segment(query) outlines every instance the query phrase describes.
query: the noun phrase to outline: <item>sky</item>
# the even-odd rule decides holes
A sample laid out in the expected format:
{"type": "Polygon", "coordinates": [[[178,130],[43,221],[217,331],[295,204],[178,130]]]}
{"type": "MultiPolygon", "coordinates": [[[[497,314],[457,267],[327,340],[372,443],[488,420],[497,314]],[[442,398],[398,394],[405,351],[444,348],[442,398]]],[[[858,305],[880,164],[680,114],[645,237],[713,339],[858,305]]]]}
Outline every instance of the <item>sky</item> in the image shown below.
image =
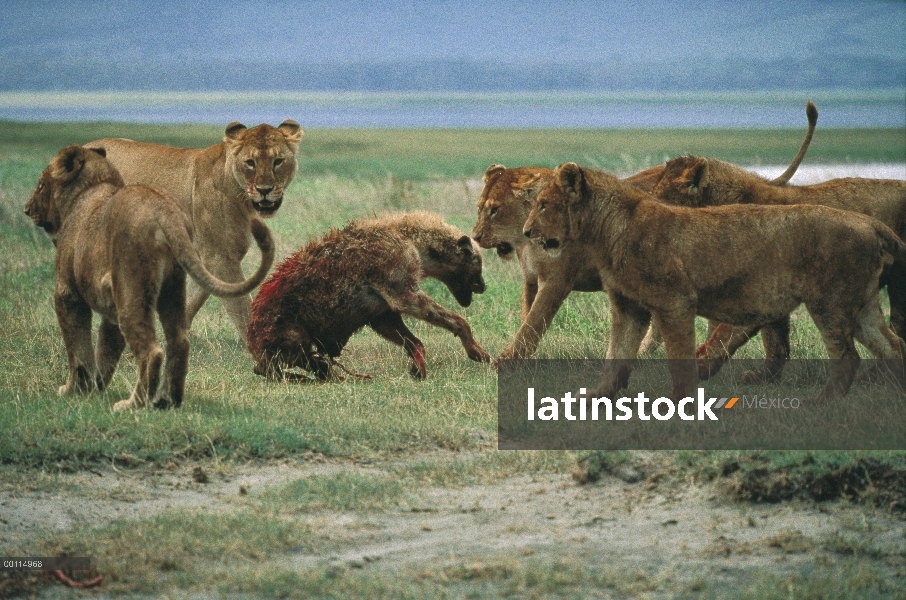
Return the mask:
{"type": "Polygon", "coordinates": [[[78,87],[79,67],[98,70],[109,64],[130,65],[138,78],[144,65],[174,64],[177,69],[189,64],[199,71],[215,60],[238,63],[328,65],[351,63],[454,60],[502,64],[588,63],[630,65],[640,62],[748,60],[780,61],[802,57],[826,62],[838,55],[906,63],[906,1],[789,0],[754,2],[715,0],[676,2],[641,0],[634,2],[596,2],[577,0],[507,2],[285,1],[232,2],[228,1],[76,1],[12,2],[5,6],[0,38],[0,61],[14,70],[1,73],[9,86],[46,85],[46,79],[16,77],[26,71],[51,73],[60,88],[78,87]]]}

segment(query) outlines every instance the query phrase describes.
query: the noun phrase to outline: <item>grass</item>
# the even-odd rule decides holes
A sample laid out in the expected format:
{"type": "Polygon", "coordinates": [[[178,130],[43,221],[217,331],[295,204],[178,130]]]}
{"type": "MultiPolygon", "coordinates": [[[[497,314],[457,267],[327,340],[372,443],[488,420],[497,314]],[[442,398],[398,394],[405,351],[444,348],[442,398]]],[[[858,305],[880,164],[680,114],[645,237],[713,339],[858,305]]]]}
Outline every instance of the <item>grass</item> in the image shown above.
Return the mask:
{"type": "MultiPolygon", "coordinates": [[[[541,472],[571,473],[579,468],[576,452],[489,452],[497,429],[496,372],[467,359],[455,337],[419,322],[409,324],[427,346],[429,377],[422,383],[409,379],[405,354],[366,330],[352,338],[341,359],[348,368],[376,375],[373,381],[296,385],[269,384],[251,372],[252,362],[217,300],[210,300],[194,322],[186,401],[179,411],[112,414],[111,406],[128,395],[135,379],[135,363],[125,356],[108,391],[88,397],[60,398],[55,393],[66,377],[66,358],[52,306],[54,247],[21,212],[40,171],[60,147],[110,135],[188,146],[208,145],[222,137],[222,127],[3,123],[0,131],[0,409],[0,462],[9,480],[40,490],[54,490],[57,473],[100,468],[156,469],[171,462],[210,464],[286,459],[304,461],[317,454],[344,463],[365,462],[378,468],[373,474],[351,471],[300,479],[238,503],[229,513],[171,511],[149,518],[63,532],[34,542],[46,553],[91,554],[105,575],[110,593],[143,593],[160,589],[274,597],[467,597],[472,596],[581,597],[598,588],[627,597],[665,589],[677,594],[725,597],[710,581],[672,583],[655,575],[589,567],[578,555],[554,562],[501,556],[468,557],[398,573],[343,574],[326,567],[262,566],[298,552],[319,553],[332,544],[310,521],[318,513],[381,511],[412,502],[424,488],[487,484],[503,478],[541,472]]],[[[802,139],[799,130],[689,131],[307,130],[300,151],[300,170],[279,216],[271,221],[281,257],[348,220],[390,210],[429,209],[468,232],[474,223],[480,176],[489,163],[554,165],[569,159],[627,174],[681,153],[707,154],[746,164],[788,162],[802,139]]],[[[887,489],[853,485],[879,473],[903,474],[904,453],[674,452],[585,455],[584,467],[611,473],[628,463],[665,485],[691,480],[719,482],[728,497],[748,501],[788,480],[797,484],[781,498],[816,500],[813,483],[823,477],[850,486],[836,496],[883,507],[898,498],[887,489]]],[[[842,575],[825,565],[791,577],[761,577],[732,593],[738,596],[826,597],[823,590],[853,589],[853,597],[894,597],[903,584],[883,581],[871,561],[877,558],[856,539],[845,536],[824,542],[825,550],[846,558],[842,575]]],[[[485,255],[487,292],[463,310],[439,282],[426,281],[426,292],[468,319],[479,342],[495,355],[506,347],[517,327],[521,279],[516,265],[485,255]]],[[[538,358],[601,357],[609,329],[607,306],[601,293],[569,296],[539,348],[538,358]]],[[[817,162],[906,162],[902,130],[818,130],[807,160],[817,162]]],[[[807,316],[795,315],[792,352],[797,356],[822,356],[822,344],[807,316]]],[[[739,357],[761,357],[759,344],[749,343],[739,357]]]]}

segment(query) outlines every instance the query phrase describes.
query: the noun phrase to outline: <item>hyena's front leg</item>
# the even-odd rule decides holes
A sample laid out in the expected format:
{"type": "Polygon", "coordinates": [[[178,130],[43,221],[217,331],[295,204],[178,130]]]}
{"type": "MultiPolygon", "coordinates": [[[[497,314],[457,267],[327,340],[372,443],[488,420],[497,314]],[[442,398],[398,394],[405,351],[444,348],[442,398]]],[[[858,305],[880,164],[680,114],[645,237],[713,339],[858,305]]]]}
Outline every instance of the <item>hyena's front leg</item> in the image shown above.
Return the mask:
{"type": "Polygon", "coordinates": [[[463,318],[445,308],[421,291],[415,292],[408,292],[392,297],[385,293],[379,291],[394,311],[423,320],[435,326],[443,328],[451,332],[460,339],[470,359],[479,362],[490,362],[490,356],[475,340],[468,324],[463,318]]]}

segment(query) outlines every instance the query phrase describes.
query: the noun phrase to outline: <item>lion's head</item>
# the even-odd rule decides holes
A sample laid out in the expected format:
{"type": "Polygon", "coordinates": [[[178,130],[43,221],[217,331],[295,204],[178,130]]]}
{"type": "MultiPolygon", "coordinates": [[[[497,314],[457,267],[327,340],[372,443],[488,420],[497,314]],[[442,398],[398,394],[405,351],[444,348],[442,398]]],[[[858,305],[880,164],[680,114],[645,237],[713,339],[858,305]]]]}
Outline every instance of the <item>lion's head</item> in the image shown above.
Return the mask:
{"type": "Polygon", "coordinates": [[[106,154],[103,148],[87,149],[77,145],[70,145],[60,151],[39,176],[39,182],[25,205],[25,214],[30,217],[37,226],[45,230],[47,234],[54,238],[71,210],[74,202],[80,193],[89,187],[103,183],[109,183],[118,188],[124,186],[123,181],[119,174],[106,158],[106,154]]]}
{"type": "Polygon", "coordinates": [[[478,219],[472,233],[472,238],[483,248],[496,248],[498,256],[506,259],[511,258],[514,250],[528,242],[521,232],[538,192],[552,178],[552,170],[538,167],[526,167],[507,169],[501,165],[491,165],[483,175],[484,188],[478,202],[478,219]]]}
{"type": "Polygon", "coordinates": [[[578,202],[581,197],[583,182],[583,174],[581,168],[574,163],[564,163],[555,169],[551,180],[538,194],[524,227],[524,236],[536,240],[551,256],[557,256],[570,235],[570,205],[578,202]]]}
{"type": "Polygon", "coordinates": [[[749,202],[750,189],[757,180],[766,185],[767,181],[735,165],[717,159],[695,156],[681,156],[667,162],[652,189],[652,194],[666,203],[679,206],[700,207],[744,203],[749,202]]]}
{"type": "Polygon", "coordinates": [[[226,170],[243,190],[253,209],[263,217],[270,217],[280,208],[285,190],[292,181],[297,170],[296,152],[303,133],[298,123],[288,119],[275,128],[264,123],[249,130],[239,122],[232,122],[226,127],[224,141],[226,145],[226,170]]]}

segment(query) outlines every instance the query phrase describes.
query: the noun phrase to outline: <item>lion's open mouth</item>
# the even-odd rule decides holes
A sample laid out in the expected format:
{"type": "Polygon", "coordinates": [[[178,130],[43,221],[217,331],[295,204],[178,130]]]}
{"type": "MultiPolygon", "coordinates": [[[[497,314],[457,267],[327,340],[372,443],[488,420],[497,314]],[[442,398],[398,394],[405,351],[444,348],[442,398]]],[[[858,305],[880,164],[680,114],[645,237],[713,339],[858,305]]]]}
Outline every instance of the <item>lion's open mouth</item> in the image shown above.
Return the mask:
{"type": "Polygon", "coordinates": [[[501,257],[505,257],[511,254],[514,249],[512,245],[506,242],[500,242],[496,247],[497,254],[501,257]]]}
{"type": "Polygon", "coordinates": [[[275,213],[280,207],[282,203],[282,196],[274,201],[266,199],[266,198],[256,202],[252,202],[254,209],[263,216],[269,216],[275,213]]]}
{"type": "Polygon", "coordinates": [[[541,243],[542,247],[546,250],[551,250],[556,249],[560,247],[560,242],[556,239],[550,238],[552,239],[542,240],[541,243]]]}

